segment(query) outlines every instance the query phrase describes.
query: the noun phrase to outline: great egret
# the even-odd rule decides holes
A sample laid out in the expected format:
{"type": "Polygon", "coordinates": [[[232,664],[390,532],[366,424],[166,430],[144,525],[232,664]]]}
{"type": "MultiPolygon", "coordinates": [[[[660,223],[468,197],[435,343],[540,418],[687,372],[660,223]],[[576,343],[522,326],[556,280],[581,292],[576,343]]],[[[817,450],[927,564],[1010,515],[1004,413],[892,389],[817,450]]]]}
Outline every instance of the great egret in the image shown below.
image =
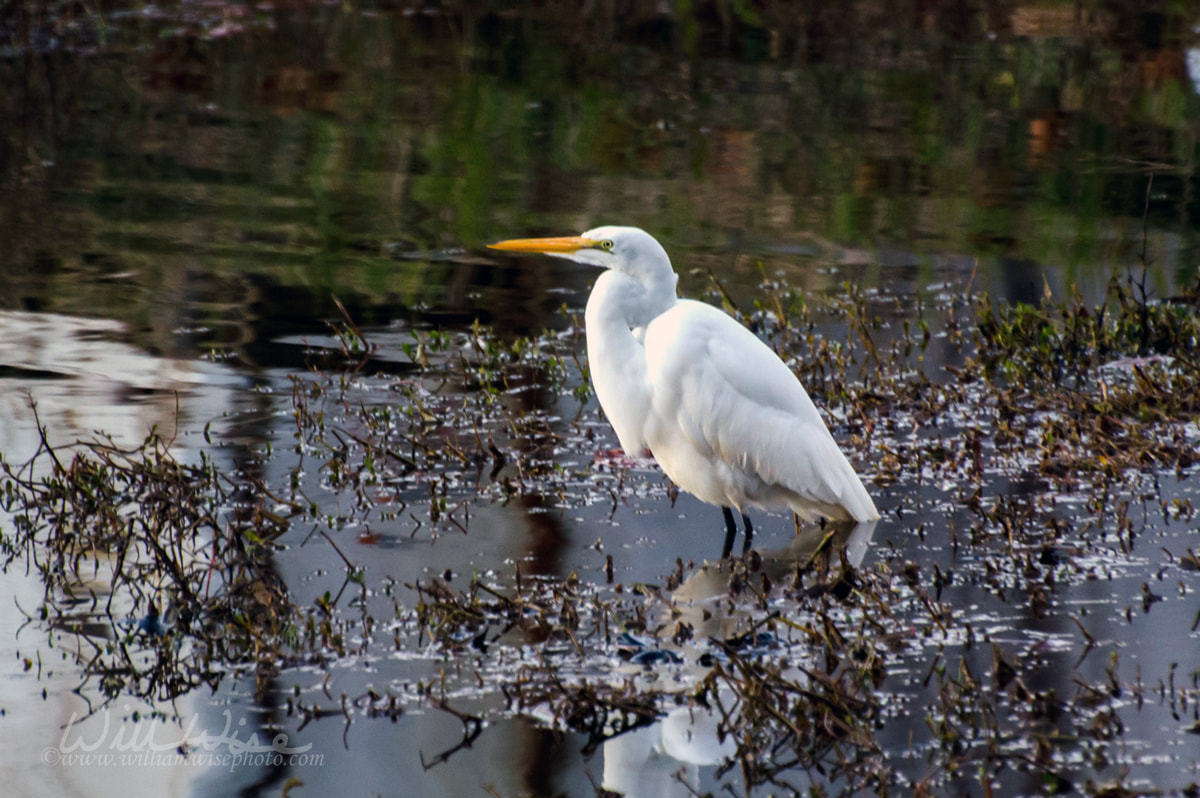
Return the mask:
{"type": "Polygon", "coordinates": [[[573,237],[507,240],[489,246],[497,250],[542,253],[604,268],[589,297],[585,317],[589,369],[599,401],[626,453],[636,456],[648,449],[671,481],[703,501],[722,507],[727,531],[722,557],[730,555],[737,529],[732,509],[742,514],[747,551],[754,531],[746,511],[751,505],[769,509],[788,507],[805,520],[870,521],[880,518],[875,505],[797,378],[769,347],[724,312],[708,304],[676,297],[677,276],[662,245],[642,229],[606,225],[573,237]]]}

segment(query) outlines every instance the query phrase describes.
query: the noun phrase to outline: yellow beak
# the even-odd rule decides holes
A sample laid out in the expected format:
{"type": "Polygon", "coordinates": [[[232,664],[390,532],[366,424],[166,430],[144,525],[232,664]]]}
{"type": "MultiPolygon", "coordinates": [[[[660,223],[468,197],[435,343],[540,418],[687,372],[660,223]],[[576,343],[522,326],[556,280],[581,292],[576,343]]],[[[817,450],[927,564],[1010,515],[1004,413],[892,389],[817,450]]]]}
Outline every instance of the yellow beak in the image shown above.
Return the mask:
{"type": "Polygon", "coordinates": [[[566,237],[523,239],[507,240],[488,245],[492,249],[519,252],[552,253],[573,253],[583,249],[598,246],[599,241],[579,236],[566,237]]]}

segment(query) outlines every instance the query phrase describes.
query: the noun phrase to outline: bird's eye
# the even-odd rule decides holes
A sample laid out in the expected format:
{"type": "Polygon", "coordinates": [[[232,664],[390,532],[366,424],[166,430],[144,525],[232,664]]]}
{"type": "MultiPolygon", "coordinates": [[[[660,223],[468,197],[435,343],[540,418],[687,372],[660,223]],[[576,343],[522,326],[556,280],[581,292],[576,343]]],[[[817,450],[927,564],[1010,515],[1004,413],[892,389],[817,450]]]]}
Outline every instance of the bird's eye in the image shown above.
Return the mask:
{"type": "Polygon", "coordinates": [[[603,249],[611,251],[613,249],[614,243],[612,240],[604,240],[599,244],[603,249]]]}

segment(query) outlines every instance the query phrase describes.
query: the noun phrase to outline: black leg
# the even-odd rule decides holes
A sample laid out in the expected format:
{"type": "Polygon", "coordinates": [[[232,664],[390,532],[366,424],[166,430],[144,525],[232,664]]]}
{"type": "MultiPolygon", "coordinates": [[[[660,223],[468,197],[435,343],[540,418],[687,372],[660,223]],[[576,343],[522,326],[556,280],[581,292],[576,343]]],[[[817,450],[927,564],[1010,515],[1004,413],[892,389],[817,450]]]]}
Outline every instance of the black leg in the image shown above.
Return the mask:
{"type": "Polygon", "coordinates": [[[730,557],[733,545],[737,532],[736,522],[731,508],[725,505],[722,509],[726,525],[726,536],[724,542],[721,558],[725,559],[730,557]]]}
{"type": "MultiPolygon", "coordinates": [[[[721,557],[725,559],[731,556],[733,545],[737,532],[736,523],[732,508],[723,505],[722,509],[726,527],[726,534],[721,557]]],[[[743,556],[749,552],[753,536],[753,526],[748,515],[741,513],[744,530],[744,543],[742,551],[743,556]]]]}

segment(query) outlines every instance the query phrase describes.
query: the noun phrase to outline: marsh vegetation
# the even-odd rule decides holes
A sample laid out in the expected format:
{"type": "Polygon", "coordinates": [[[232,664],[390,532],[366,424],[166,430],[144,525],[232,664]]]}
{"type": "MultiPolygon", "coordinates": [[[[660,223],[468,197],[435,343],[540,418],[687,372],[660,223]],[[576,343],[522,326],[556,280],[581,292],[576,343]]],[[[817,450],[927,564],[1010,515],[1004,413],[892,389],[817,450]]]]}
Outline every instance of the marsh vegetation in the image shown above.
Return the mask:
{"type": "MultiPolygon", "coordinates": [[[[546,514],[608,513],[641,500],[670,504],[674,492],[652,468],[596,458],[612,441],[588,396],[579,329],[503,340],[479,325],[467,332],[423,331],[391,352],[346,316],[313,357],[338,364],[293,375],[290,446],[298,458],[285,477],[269,481],[211,463],[180,464],[157,433],[132,450],[101,440],[41,449],[29,464],[5,462],[4,509],[15,521],[3,540],[10,567],[36,568],[47,589],[39,620],[57,631],[98,707],[131,694],[160,703],[234,675],[297,686],[280,707],[287,723],[378,724],[423,706],[461,720],[462,741],[429,757],[428,768],[449,762],[501,716],[521,716],[556,732],[581,734],[585,758],[683,713],[702,720],[716,780],[741,794],[761,785],[804,793],[843,794],[1014,788],[1111,795],[1195,790],[1194,747],[1152,757],[1144,749],[1200,730],[1200,671],[1185,655],[1164,668],[1127,644],[1169,607],[1178,640],[1195,640],[1198,567],[1193,539],[1200,283],[1169,299],[1148,302],[1137,279],[1115,275],[1101,304],[1070,298],[999,308],[985,296],[950,293],[921,297],[912,315],[884,325],[878,311],[900,299],[850,286],[822,303],[800,297],[785,284],[764,282],[754,308],[733,309],[794,365],[889,512],[878,528],[802,527],[782,548],[706,564],[674,557],[666,535],[650,549],[607,550],[600,534],[590,569],[556,576],[524,558],[470,575],[436,567],[445,538],[475,535],[479,505],[533,502],[546,514]],[[409,663],[404,674],[354,695],[311,694],[313,674],[399,654],[409,663]],[[429,548],[423,575],[401,584],[383,563],[346,555],[347,541],[373,536],[420,541],[429,548]],[[317,594],[279,580],[268,563],[292,546],[318,546],[338,588],[317,594]],[[662,578],[626,584],[627,560],[649,556],[662,578]],[[952,363],[930,374],[923,359],[932,346],[952,363]],[[499,702],[487,712],[469,709],[491,693],[499,702]]],[[[719,524],[693,514],[690,533],[719,548],[719,524]]]]}
{"type": "Polygon", "coordinates": [[[6,602],[0,621],[0,781],[13,793],[333,794],[528,795],[651,794],[1196,794],[1200,627],[1196,530],[1199,37],[1187,4],[1086,2],[894,3],[566,3],[16,2],[0,8],[0,549],[6,602]],[[724,307],[776,349],[808,388],[885,515],[874,528],[799,528],[787,516],[758,517],[755,552],[721,564],[721,516],[673,488],[652,463],[624,458],[589,389],[580,323],[592,273],[554,261],[491,258],[483,245],[505,237],[575,233],[601,223],[639,224],[671,252],[683,294],[724,307]],[[132,740],[175,758],[160,768],[46,761],[132,740]],[[307,750],[321,759],[219,767],[204,759],[215,752],[307,750]]]}

